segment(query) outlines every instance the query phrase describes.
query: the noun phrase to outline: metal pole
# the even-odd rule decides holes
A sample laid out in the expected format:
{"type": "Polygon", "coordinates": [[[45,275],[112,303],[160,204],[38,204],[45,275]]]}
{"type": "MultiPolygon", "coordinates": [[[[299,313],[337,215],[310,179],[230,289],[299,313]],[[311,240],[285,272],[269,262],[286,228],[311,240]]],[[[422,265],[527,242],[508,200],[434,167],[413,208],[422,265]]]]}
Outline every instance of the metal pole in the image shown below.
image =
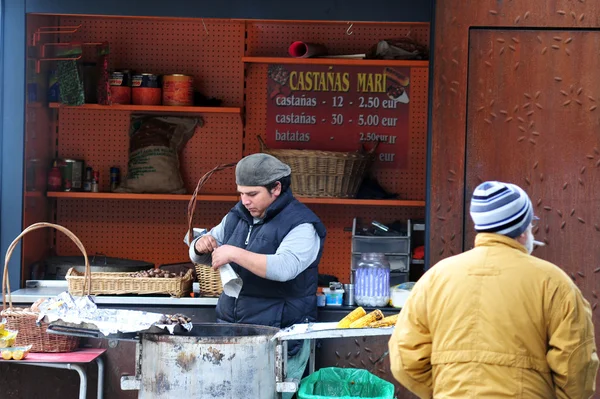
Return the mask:
{"type": "Polygon", "coordinates": [[[104,364],[103,360],[100,356],[96,358],[96,360],[98,368],[97,398],[99,399],[103,399],[103,395],[104,373],[104,364]]]}

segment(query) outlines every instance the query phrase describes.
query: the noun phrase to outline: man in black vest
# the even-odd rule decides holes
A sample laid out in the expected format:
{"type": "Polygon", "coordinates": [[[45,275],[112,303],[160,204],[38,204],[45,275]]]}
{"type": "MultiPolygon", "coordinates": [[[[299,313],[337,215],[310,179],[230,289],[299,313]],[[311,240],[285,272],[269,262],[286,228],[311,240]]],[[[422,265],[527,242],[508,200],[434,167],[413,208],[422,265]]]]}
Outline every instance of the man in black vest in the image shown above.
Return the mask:
{"type": "MultiPolygon", "coordinates": [[[[284,328],[296,324],[316,321],[317,312],[316,297],[318,278],[318,266],[322,253],[326,230],[319,218],[309,209],[294,198],[290,188],[290,167],[272,156],[259,153],[248,156],[239,161],[236,167],[236,183],[241,199],[223,219],[221,223],[205,234],[195,239],[190,246],[190,257],[193,262],[207,264],[210,257],[214,270],[228,263],[242,279],[243,285],[237,299],[223,294],[219,298],[216,310],[218,321],[225,322],[263,325],[284,328]]],[[[301,342],[289,342],[288,356],[304,363],[303,372],[309,353],[308,345],[301,342]]]]}

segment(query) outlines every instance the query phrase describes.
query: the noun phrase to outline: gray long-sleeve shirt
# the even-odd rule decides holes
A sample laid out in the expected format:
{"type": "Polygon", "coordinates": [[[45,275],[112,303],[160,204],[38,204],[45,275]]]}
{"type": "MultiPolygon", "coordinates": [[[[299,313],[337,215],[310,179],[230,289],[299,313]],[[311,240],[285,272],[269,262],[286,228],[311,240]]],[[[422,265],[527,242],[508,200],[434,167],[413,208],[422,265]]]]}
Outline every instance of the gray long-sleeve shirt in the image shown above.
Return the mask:
{"type": "MultiPolygon", "coordinates": [[[[299,225],[290,231],[283,239],[275,254],[267,255],[267,263],[266,278],[270,280],[279,281],[288,281],[293,279],[309,267],[317,258],[320,247],[320,240],[314,226],[310,223],[305,223],[299,225]]],[[[211,254],[206,254],[198,255],[195,250],[195,243],[202,235],[193,240],[189,248],[189,255],[192,262],[199,263],[210,264],[211,254]]],[[[219,224],[211,229],[207,234],[211,235],[217,242],[219,246],[223,245],[224,235],[224,228],[227,216],[227,214],[219,224]]],[[[254,225],[262,223],[261,219],[254,218],[254,225]]]]}

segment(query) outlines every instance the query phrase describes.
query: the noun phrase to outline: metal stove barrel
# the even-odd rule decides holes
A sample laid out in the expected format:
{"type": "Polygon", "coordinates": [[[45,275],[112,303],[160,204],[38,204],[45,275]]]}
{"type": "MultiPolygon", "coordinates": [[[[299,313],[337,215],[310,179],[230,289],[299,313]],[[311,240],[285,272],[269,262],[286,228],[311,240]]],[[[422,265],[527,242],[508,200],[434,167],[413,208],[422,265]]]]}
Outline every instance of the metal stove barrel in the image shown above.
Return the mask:
{"type": "Polygon", "coordinates": [[[140,372],[139,399],[151,398],[156,399],[181,397],[202,398],[236,398],[277,399],[275,375],[275,354],[276,341],[270,339],[280,330],[272,327],[236,324],[219,324],[194,324],[192,331],[184,335],[156,334],[142,334],[140,345],[140,372]]]}

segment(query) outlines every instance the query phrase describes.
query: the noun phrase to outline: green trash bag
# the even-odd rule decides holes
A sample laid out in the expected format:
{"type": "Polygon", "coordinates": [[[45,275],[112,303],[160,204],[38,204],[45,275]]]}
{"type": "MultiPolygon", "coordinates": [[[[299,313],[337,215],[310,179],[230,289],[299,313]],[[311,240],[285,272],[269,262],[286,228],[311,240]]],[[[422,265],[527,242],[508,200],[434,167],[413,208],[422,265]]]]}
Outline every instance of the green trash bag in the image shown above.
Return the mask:
{"type": "Polygon", "coordinates": [[[333,398],[344,399],[394,399],[394,386],[393,384],[378,377],[366,370],[360,369],[330,367],[332,368],[324,368],[302,379],[297,395],[299,399],[329,399],[333,398]]]}

